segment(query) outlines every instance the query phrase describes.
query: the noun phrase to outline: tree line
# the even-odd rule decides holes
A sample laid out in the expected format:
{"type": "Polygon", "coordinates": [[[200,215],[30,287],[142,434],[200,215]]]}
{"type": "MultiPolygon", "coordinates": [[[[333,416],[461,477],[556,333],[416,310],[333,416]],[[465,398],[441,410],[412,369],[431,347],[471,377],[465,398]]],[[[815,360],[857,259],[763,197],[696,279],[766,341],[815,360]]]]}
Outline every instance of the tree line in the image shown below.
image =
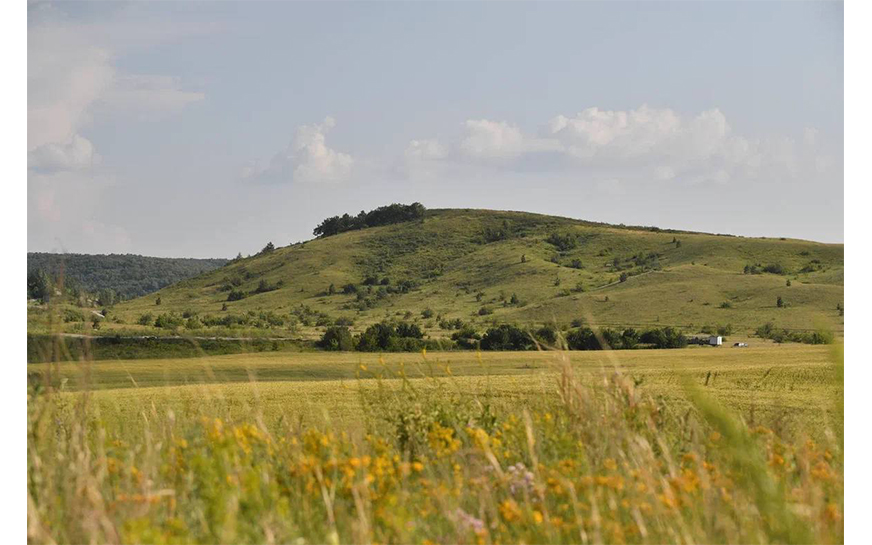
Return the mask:
{"type": "Polygon", "coordinates": [[[89,255],[84,254],[27,253],[28,297],[38,299],[49,297],[63,281],[64,286],[75,291],[96,294],[103,292],[105,298],[111,290],[114,299],[123,300],[148,294],[172,284],[221,267],[228,263],[227,259],[161,258],[127,254],[89,255]]]}
{"type": "Polygon", "coordinates": [[[630,328],[619,330],[604,328],[597,331],[585,326],[572,329],[564,333],[553,326],[545,326],[533,331],[506,324],[490,328],[482,335],[467,323],[451,335],[450,341],[425,340],[419,325],[402,322],[396,324],[381,322],[370,326],[359,335],[353,335],[347,326],[329,326],[315,346],[326,350],[376,352],[380,351],[389,352],[418,351],[424,348],[444,349],[477,349],[489,351],[523,351],[544,348],[565,348],[571,350],[633,349],[640,348],[680,348],[688,346],[688,339],[681,331],[671,327],[657,328],[641,331],[630,328]]]}
{"type": "Polygon", "coordinates": [[[393,204],[376,208],[368,212],[362,211],[356,216],[352,216],[346,213],[341,216],[335,216],[325,219],[313,230],[313,234],[318,237],[326,237],[348,231],[372,227],[412,221],[423,218],[426,208],[421,204],[416,202],[409,205],[393,204]]]}

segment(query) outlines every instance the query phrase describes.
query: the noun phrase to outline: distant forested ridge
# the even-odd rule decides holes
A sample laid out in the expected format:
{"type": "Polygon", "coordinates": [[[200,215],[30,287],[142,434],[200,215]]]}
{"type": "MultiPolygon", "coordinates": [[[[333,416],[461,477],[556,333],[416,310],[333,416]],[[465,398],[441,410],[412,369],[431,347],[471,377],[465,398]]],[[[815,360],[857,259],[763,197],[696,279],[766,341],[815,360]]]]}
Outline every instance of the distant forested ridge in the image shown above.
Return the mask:
{"type": "Polygon", "coordinates": [[[325,237],[348,231],[411,221],[424,218],[425,207],[421,204],[417,202],[410,205],[396,204],[379,207],[368,212],[362,211],[356,216],[351,216],[347,213],[341,216],[335,216],[325,219],[314,229],[313,234],[318,237],[325,237]]]}
{"type": "Polygon", "coordinates": [[[64,284],[95,294],[110,289],[118,299],[129,299],[151,293],[176,282],[219,268],[228,263],[229,259],[162,258],[128,254],[87,255],[83,254],[29,253],[27,255],[27,268],[29,280],[28,292],[31,292],[30,279],[39,276],[45,276],[56,281],[63,272],[64,284]]]}

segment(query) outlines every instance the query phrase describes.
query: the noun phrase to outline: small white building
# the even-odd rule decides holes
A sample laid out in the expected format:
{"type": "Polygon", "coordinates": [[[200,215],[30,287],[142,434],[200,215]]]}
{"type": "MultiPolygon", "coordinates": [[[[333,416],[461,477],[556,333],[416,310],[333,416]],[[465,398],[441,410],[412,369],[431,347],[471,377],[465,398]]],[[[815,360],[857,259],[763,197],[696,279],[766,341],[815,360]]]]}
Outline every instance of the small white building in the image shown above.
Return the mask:
{"type": "Polygon", "coordinates": [[[722,336],[710,336],[708,342],[709,345],[714,346],[721,346],[722,344],[722,336]]]}

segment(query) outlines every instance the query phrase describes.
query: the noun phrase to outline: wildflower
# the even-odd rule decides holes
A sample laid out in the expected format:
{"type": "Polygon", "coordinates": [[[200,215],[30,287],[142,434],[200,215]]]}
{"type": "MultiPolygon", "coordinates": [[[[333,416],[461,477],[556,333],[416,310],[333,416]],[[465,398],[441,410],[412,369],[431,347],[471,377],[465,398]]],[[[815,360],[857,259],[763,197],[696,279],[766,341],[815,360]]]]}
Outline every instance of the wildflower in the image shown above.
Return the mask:
{"type": "Polygon", "coordinates": [[[529,492],[532,488],[534,477],[533,473],[528,470],[524,465],[525,464],[519,462],[519,463],[508,467],[507,475],[509,482],[509,490],[512,495],[529,492]]]}
{"type": "Polygon", "coordinates": [[[502,517],[508,522],[512,522],[521,519],[521,511],[517,503],[513,500],[507,499],[502,502],[499,507],[499,511],[502,517]]]}
{"type": "Polygon", "coordinates": [[[472,531],[478,534],[485,533],[485,522],[462,510],[464,509],[457,508],[454,514],[458,526],[467,531],[472,531]]]}
{"type": "Polygon", "coordinates": [[[454,437],[454,429],[443,427],[438,423],[434,423],[431,428],[428,434],[428,442],[431,448],[440,457],[452,454],[460,448],[461,444],[460,440],[454,437]]]}
{"type": "Polygon", "coordinates": [[[779,454],[775,454],[773,453],[769,461],[769,465],[772,467],[780,467],[785,465],[785,459],[779,454]]]}

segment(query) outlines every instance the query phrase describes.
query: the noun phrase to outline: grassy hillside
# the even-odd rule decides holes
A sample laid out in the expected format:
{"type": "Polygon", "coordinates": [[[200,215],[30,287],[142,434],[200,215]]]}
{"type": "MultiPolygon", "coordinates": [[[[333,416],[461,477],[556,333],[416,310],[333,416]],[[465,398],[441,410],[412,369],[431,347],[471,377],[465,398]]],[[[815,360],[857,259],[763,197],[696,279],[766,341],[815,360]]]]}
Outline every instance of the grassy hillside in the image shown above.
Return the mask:
{"type": "MultiPolygon", "coordinates": [[[[419,221],[353,231],[275,249],[180,282],[151,295],[118,305],[112,310],[113,323],[102,324],[101,331],[130,333],[154,329],[137,323],[143,314],[173,313],[211,319],[249,314],[249,324],[236,328],[237,333],[254,331],[252,324],[261,324],[257,331],[315,338],[331,321],[342,317],[353,322],[353,331],[387,318],[416,320],[433,338],[450,334],[439,326],[440,319],[459,319],[482,328],[495,321],[528,324],[555,321],[565,325],[579,318],[590,324],[640,327],[674,325],[692,333],[706,326],[731,325],[734,331],[746,333],[769,321],[783,328],[808,329],[824,326],[841,332],[843,321],[837,306],[843,307],[843,246],[789,239],[751,238],[607,225],[526,213],[476,210],[431,210],[419,221]],[[746,264],[757,269],[758,274],[745,274],[746,264]],[[772,264],[780,274],[761,271],[772,264]],[[779,296],[786,305],[782,309],[775,304],[779,296]]],[[[198,330],[198,334],[229,329],[211,327],[198,330]]],[[[182,326],[177,332],[192,334],[182,326]]]]}
{"type": "Polygon", "coordinates": [[[86,254],[65,254],[31,252],[27,253],[27,268],[28,274],[41,270],[57,278],[62,273],[67,284],[71,282],[88,292],[95,294],[103,290],[112,290],[120,297],[126,299],[142,296],[179,281],[220,267],[227,263],[227,259],[161,258],[127,254],[90,255],[86,254]]]}

